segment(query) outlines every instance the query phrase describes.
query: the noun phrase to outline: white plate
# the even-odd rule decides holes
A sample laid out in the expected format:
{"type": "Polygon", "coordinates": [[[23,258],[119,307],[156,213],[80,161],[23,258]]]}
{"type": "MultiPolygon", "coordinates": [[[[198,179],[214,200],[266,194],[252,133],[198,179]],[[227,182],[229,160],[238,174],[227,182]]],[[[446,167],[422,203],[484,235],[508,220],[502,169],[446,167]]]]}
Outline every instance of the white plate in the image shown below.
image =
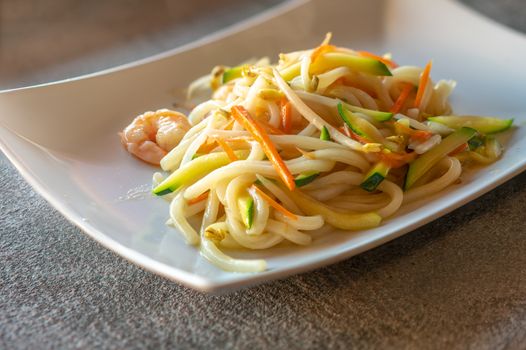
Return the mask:
{"type": "Polygon", "coordinates": [[[291,2],[251,20],[187,46],[147,60],[97,74],[61,82],[0,93],[0,147],[31,185],[66,217],[103,245],[144,268],[194,288],[206,291],[226,290],[286,276],[339,261],[384,243],[439,217],[490,190],[525,169],[526,128],[522,127],[506,134],[507,149],[502,159],[487,168],[464,175],[462,184],[454,186],[441,195],[405,208],[401,213],[378,228],[354,234],[332,234],[319,239],[307,248],[286,246],[263,252],[239,254],[248,257],[265,257],[270,265],[268,271],[258,274],[240,274],[223,272],[207,262],[194,247],[187,246],[175,230],[164,225],[168,212],[167,202],[146,195],[135,199],[121,200],[128,190],[148,186],[154,169],[125,154],[116,133],[135,116],[146,110],[168,107],[179,98],[177,94],[194,78],[208,71],[216,64],[234,64],[250,57],[265,55],[273,57],[279,52],[315,46],[323,37],[325,32],[332,31],[337,44],[380,52],[391,51],[398,62],[423,66],[429,57],[434,59],[433,78],[453,78],[460,83],[452,98],[456,112],[514,117],[518,126],[523,126],[526,119],[525,80],[526,38],[485,19],[451,1],[337,1],[291,2]]]}

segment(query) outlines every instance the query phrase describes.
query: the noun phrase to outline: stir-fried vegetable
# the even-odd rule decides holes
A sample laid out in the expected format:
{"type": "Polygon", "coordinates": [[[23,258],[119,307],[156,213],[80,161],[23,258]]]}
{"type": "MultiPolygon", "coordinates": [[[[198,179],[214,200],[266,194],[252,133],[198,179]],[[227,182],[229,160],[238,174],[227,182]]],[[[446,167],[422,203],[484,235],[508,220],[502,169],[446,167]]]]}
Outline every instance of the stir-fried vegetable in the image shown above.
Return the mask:
{"type": "Polygon", "coordinates": [[[294,190],[295,186],[294,178],[278,153],[274,145],[268,135],[258,123],[253,119],[245,108],[241,106],[234,106],[232,109],[232,116],[251,133],[255,140],[259,142],[263,150],[284,182],[290,190],[294,190]]]}
{"type": "Polygon", "coordinates": [[[160,165],[168,174],[155,173],[153,193],[170,201],[168,223],[180,230],[188,243],[200,247],[201,254],[217,266],[228,271],[257,272],[267,268],[264,260],[235,259],[223,253],[222,248],[264,250],[286,241],[299,245],[308,245],[315,239],[314,230],[366,230],[380,225],[383,219],[395,215],[403,204],[422,199],[458,182],[464,168],[472,163],[491,164],[501,157],[503,148],[496,134],[509,129],[514,120],[489,117],[456,115],[448,100],[456,82],[443,80],[434,83],[431,78],[432,60],[423,68],[397,65],[390,54],[382,55],[330,45],[331,33],[320,45],[311,49],[281,54],[276,65],[266,58],[232,67],[216,66],[210,75],[196,80],[187,91],[192,104],[197,103],[187,118],[178,112],[163,110],[143,114],[121,133],[121,141],[128,151],[147,162],[160,165]],[[211,92],[208,100],[199,101],[205,91],[211,92]]]}
{"type": "Polygon", "coordinates": [[[362,56],[372,58],[381,62],[391,68],[395,68],[399,66],[393,61],[387,58],[380,56],[377,55],[367,51],[357,51],[358,54],[362,56]]]}
{"type": "MultiPolygon", "coordinates": [[[[153,189],[153,193],[160,196],[170,193],[177,190],[182,186],[190,185],[206,174],[231,162],[229,156],[224,152],[218,152],[201,156],[187,163],[175,171],[157,186],[153,189]]],[[[242,159],[246,158],[249,152],[244,150],[235,151],[235,156],[242,159]]]]}
{"type": "Polygon", "coordinates": [[[513,119],[500,119],[491,117],[473,116],[439,116],[435,117],[429,117],[428,120],[445,125],[451,128],[457,129],[463,127],[469,127],[474,129],[483,134],[491,134],[505,131],[510,128],[513,122],[513,119]]]}
{"type": "Polygon", "coordinates": [[[430,79],[430,73],[432,66],[432,61],[430,60],[426,65],[423,72],[422,73],[419,80],[419,84],[417,92],[414,103],[414,108],[419,108],[426,89],[427,84],[430,79]]]}
{"type": "Polygon", "coordinates": [[[253,189],[272,206],[272,207],[280,212],[289,218],[293,220],[298,220],[297,215],[296,215],[292,213],[274,200],[258,187],[256,186],[252,186],[251,188],[253,189]]]}
{"type": "Polygon", "coordinates": [[[460,146],[465,144],[476,134],[476,130],[471,128],[463,127],[456,131],[444,139],[441,143],[422,155],[410,164],[405,180],[404,189],[407,190],[411,188],[419,178],[423,176],[428,170],[440,160],[460,146]]]}
{"type": "Polygon", "coordinates": [[[399,112],[402,108],[413,88],[412,84],[408,83],[404,83],[402,90],[400,94],[390,110],[390,112],[395,114],[399,112]]]}

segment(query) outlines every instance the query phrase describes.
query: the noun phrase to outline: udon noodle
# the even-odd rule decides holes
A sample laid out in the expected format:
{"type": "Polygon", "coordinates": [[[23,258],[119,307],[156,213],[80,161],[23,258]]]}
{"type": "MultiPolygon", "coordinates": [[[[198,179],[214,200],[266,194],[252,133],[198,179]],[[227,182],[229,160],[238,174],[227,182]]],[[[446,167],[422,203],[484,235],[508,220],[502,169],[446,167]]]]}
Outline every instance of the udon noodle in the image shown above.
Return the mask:
{"type": "Polygon", "coordinates": [[[430,76],[431,60],[425,68],[397,65],[389,55],[381,56],[331,45],[329,34],[321,45],[313,49],[281,54],[277,64],[271,64],[267,58],[233,67],[216,66],[210,74],[195,81],[188,89],[189,101],[207,95],[190,112],[187,119],[178,112],[163,110],[142,114],[121,134],[123,143],[131,153],[148,162],[160,165],[163,171],[154,175],[154,193],[170,201],[168,224],[178,228],[189,244],[198,246],[203,256],[225,271],[255,272],[267,269],[265,260],[234,259],[225,253],[225,249],[263,250],[287,241],[299,246],[312,244],[314,232],[328,232],[333,229],[346,230],[365,230],[380,225],[384,219],[395,215],[401,206],[438,192],[456,182],[467,163],[489,164],[499,158],[502,148],[493,135],[508,128],[512,121],[487,117],[454,115],[448,98],[456,84],[450,80],[433,81],[430,76]],[[192,217],[199,217],[200,226],[189,224],[192,217]]]}

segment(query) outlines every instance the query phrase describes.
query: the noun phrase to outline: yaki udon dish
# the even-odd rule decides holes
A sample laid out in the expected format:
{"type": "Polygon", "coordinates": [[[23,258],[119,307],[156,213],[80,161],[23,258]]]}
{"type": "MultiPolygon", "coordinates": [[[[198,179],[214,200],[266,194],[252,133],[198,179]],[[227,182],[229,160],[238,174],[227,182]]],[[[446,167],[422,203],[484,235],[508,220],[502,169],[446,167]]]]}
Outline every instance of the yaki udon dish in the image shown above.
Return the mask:
{"type": "Polygon", "coordinates": [[[164,109],[139,115],[121,134],[122,143],[129,152],[144,161],[159,166],[163,170],[153,175],[153,193],[170,201],[168,224],[178,229],[189,244],[198,246],[202,255],[225,271],[256,272],[266,270],[266,260],[235,259],[224,252],[233,249],[266,249],[287,241],[297,245],[311,245],[314,232],[323,234],[335,229],[347,231],[365,230],[381,225],[383,220],[395,214],[402,205],[436,193],[457,182],[464,168],[474,164],[487,165],[499,159],[503,149],[494,135],[510,128],[513,120],[471,115],[455,115],[448,101],[456,82],[449,80],[432,81],[431,76],[432,61],[424,67],[400,66],[387,54],[382,56],[332,45],[329,36],[317,48],[281,54],[276,65],[266,58],[233,67],[216,66],[210,74],[195,81],[188,88],[189,101],[201,100],[187,115],[164,109]]]}

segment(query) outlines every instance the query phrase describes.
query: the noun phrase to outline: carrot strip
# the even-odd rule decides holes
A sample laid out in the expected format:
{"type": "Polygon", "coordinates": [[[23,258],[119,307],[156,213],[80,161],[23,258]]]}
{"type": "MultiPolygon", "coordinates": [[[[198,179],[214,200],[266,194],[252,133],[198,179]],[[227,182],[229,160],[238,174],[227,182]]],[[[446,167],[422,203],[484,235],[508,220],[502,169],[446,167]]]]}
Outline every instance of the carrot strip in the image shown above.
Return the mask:
{"type": "Polygon", "coordinates": [[[413,88],[412,84],[406,83],[405,83],[399,96],[389,111],[394,114],[399,113],[402,108],[408,97],[413,88]]]}
{"type": "Polygon", "coordinates": [[[395,129],[395,133],[399,135],[406,135],[410,136],[414,133],[415,129],[413,129],[401,123],[395,122],[393,124],[395,129]]]}
{"type": "Polygon", "coordinates": [[[430,60],[425,67],[424,70],[420,76],[418,89],[414,103],[414,108],[419,108],[424,92],[430,76],[430,71],[432,67],[432,60],[430,60]]]}
{"type": "Polygon", "coordinates": [[[469,147],[468,143],[465,143],[461,145],[448,154],[449,156],[453,156],[462,152],[469,148],[469,147]]]}
{"type": "Polygon", "coordinates": [[[398,66],[398,64],[391,60],[378,55],[372,53],[367,51],[357,51],[357,53],[361,56],[371,58],[379,61],[383,63],[391,68],[397,68],[398,66]]]}
{"type": "Polygon", "coordinates": [[[259,188],[257,186],[253,185],[252,186],[252,187],[264,200],[268,202],[270,206],[284,214],[286,216],[294,220],[297,220],[298,218],[297,216],[285,208],[269,196],[259,188]]]}
{"type": "Polygon", "coordinates": [[[232,119],[222,128],[225,130],[232,130],[232,128],[234,124],[235,120],[233,119],[232,119]]]}
{"type": "Polygon", "coordinates": [[[344,124],[343,128],[346,135],[354,140],[359,142],[363,144],[370,143],[372,142],[368,139],[361,136],[357,134],[351,129],[349,127],[347,124],[344,124]]]}
{"type": "Polygon", "coordinates": [[[232,162],[239,160],[239,159],[235,154],[233,150],[226,142],[219,138],[213,138],[226,153],[229,158],[232,162]]]}
{"type": "Polygon", "coordinates": [[[198,151],[198,153],[208,154],[209,153],[217,146],[215,140],[211,138],[207,138],[207,141],[201,145],[198,151]]]}
{"type": "Polygon", "coordinates": [[[237,149],[247,148],[249,142],[254,140],[251,136],[241,136],[237,137],[230,137],[223,140],[228,143],[228,144],[231,148],[233,147],[237,149]]]}
{"type": "Polygon", "coordinates": [[[415,152],[407,153],[406,152],[402,153],[398,153],[390,152],[386,153],[382,152],[379,152],[378,155],[381,161],[385,163],[392,168],[398,168],[414,160],[417,154],[415,152]]]}
{"type": "Polygon", "coordinates": [[[339,127],[338,130],[345,135],[350,138],[352,137],[350,132],[349,129],[345,123],[344,126],[339,127]]]}
{"type": "Polygon", "coordinates": [[[426,141],[433,136],[433,133],[428,131],[422,130],[412,130],[411,128],[412,132],[410,138],[410,139],[422,142],[426,141]]]}
{"type": "Polygon", "coordinates": [[[351,131],[350,134],[351,134],[351,138],[363,144],[371,143],[371,141],[365,138],[364,138],[357,134],[351,131]]]}
{"type": "Polygon", "coordinates": [[[324,53],[333,51],[337,48],[335,46],[328,44],[323,44],[319,46],[311,53],[311,64],[314,63],[317,58],[324,53]]]}
{"type": "Polygon", "coordinates": [[[283,130],[286,134],[290,134],[292,127],[292,120],[291,105],[289,101],[283,100],[281,104],[281,110],[282,122],[283,130]]]}
{"type": "Polygon", "coordinates": [[[349,128],[347,124],[344,124],[344,126],[338,128],[339,131],[348,137],[353,139],[354,140],[364,144],[366,143],[370,143],[370,140],[367,139],[362,137],[355,133],[349,128]]]}
{"type": "Polygon", "coordinates": [[[277,151],[268,134],[264,130],[243,106],[233,106],[231,109],[232,115],[239,123],[243,125],[248,132],[253,135],[254,139],[261,145],[264,152],[271,162],[277,172],[287,186],[292,192],[295,188],[295,181],[290,171],[277,151]]]}
{"type": "Polygon", "coordinates": [[[187,201],[188,205],[192,205],[202,201],[208,198],[209,192],[210,191],[206,191],[198,196],[187,201]]]}
{"type": "Polygon", "coordinates": [[[264,121],[258,121],[258,124],[262,124],[271,134],[284,135],[285,133],[281,130],[269,124],[268,122],[264,121]]]}
{"type": "Polygon", "coordinates": [[[433,133],[429,131],[423,130],[419,130],[413,129],[400,123],[393,123],[395,130],[396,134],[401,135],[406,135],[410,137],[411,139],[422,142],[427,140],[434,135],[433,134],[433,133]]]}

